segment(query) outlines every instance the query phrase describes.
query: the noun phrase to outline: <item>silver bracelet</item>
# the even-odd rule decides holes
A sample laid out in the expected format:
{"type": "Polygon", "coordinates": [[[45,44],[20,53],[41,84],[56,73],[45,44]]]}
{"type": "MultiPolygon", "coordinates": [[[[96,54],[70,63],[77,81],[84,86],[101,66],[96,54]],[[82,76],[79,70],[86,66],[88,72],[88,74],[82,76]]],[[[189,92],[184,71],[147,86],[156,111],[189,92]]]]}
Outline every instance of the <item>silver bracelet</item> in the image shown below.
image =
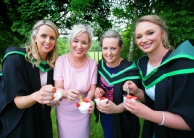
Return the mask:
{"type": "Polygon", "coordinates": [[[162,122],[159,124],[157,125],[164,125],[165,120],[165,116],[163,111],[159,111],[162,113],[162,122]]]}

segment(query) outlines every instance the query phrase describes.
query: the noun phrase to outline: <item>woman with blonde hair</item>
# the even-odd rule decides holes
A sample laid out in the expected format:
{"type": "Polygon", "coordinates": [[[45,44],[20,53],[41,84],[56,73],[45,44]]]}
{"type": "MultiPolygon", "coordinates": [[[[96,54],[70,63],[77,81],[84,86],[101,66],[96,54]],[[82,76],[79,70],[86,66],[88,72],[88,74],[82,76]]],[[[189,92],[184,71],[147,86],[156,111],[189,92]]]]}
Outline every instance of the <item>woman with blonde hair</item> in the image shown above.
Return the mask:
{"type": "Polygon", "coordinates": [[[130,111],[137,116],[144,119],[144,122],[142,136],[144,138],[186,138],[194,138],[194,109],[193,111],[194,103],[193,101],[194,97],[194,86],[192,82],[194,82],[194,53],[193,55],[194,48],[189,41],[186,41],[181,44],[174,50],[169,44],[167,34],[167,27],[163,19],[156,15],[147,15],[138,19],[136,25],[135,32],[135,36],[136,42],[138,46],[146,55],[139,58],[138,63],[138,67],[139,67],[143,85],[144,86],[143,90],[139,89],[133,82],[129,81],[126,82],[123,87],[124,90],[130,89],[130,93],[138,98],[142,102],[135,102],[129,99],[128,98],[124,104],[125,108],[130,111]]]}
{"type": "Polygon", "coordinates": [[[57,39],[59,35],[58,29],[56,25],[52,22],[48,20],[40,20],[34,25],[32,29],[31,40],[26,48],[20,48],[11,46],[7,48],[3,61],[2,72],[3,75],[0,84],[0,124],[2,124],[1,129],[0,127],[1,138],[53,138],[51,118],[50,115],[51,107],[47,105],[51,103],[55,90],[53,86],[53,68],[55,64],[56,59],[56,55],[57,39]]]}
{"type": "Polygon", "coordinates": [[[56,64],[54,71],[54,75],[55,85],[56,88],[60,89],[63,99],[60,104],[56,109],[57,121],[59,136],[59,138],[89,138],[90,120],[90,114],[95,106],[92,101],[94,97],[95,87],[96,89],[97,75],[97,66],[95,61],[87,56],[87,53],[92,45],[92,29],[89,25],[79,24],[73,27],[69,36],[69,40],[70,52],[67,54],[62,55],[57,59],[56,64]],[[90,102],[90,107],[86,114],[82,114],[76,106],[76,103],[79,103],[80,101],[79,97],[88,99],[90,102]]]}

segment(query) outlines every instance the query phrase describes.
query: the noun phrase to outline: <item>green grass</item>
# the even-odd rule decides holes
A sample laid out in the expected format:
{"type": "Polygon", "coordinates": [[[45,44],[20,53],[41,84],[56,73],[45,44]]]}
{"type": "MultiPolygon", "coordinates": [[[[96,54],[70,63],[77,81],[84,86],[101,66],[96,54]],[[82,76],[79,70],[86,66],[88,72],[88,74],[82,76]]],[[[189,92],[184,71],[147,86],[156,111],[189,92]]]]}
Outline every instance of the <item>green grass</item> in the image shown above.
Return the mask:
{"type": "Polygon", "coordinates": [[[98,63],[99,60],[102,59],[102,52],[95,51],[97,52],[88,52],[89,57],[93,59],[98,63]]]}
{"type": "MultiPolygon", "coordinates": [[[[91,121],[90,126],[91,124],[90,129],[90,138],[103,138],[103,132],[100,122],[96,123],[95,122],[95,116],[93,112],[91,115],[91,121]]],[[[51,113],[51,115],[53,126],[53,130],[54,138],[58,138],[57,126],[56,121],[55,109],[53,109],[51,113]]],[[[143,119],[140,119],[141,127],[143,123],[143,119]]],[[[141,133],[143,131],[141,130],[140,130],[141,133]]],[[[140,128],[142,129],[142,127],[140,128]]],[[[140,136],[141,138],[141,135],[140,136]]]]}

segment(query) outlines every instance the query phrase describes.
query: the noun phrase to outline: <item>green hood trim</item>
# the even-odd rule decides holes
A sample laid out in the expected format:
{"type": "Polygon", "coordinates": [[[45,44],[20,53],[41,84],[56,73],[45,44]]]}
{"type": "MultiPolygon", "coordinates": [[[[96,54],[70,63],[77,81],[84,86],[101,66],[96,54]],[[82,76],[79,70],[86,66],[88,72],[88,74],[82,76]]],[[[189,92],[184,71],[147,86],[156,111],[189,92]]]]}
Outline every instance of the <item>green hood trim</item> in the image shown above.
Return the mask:
{"type": "Polygon", "coordinates": [[[120,83],[124,81],[138,79],[140,79],[140,76],[129,76],[119,79],[118,79],[120,75],[124,74],[126,72],[134,69],[137,68],[136,64],[134,63],[130,66],[120,71],[115,74],[110,74],[107,69],[106,69],[104,65],[104,61],[102,59],[101,63],[102,71],[98,70],[98,72],[106,82],[110,85],[112,85],[120,83]],[[113,81],[108,81],[110,80],[107,78],[109,78],[113,81]]]}
{"type": "MultiPolygon", "coordinates": [[[[43,72],[47,72],[52,69],[48,64],[47,62],[41,60],[39,65],[37,67],[43,72]]],[[[26,57],[28,57],[28,56],[25,52],[17,51],[13,51],[6,53],[4,57],[3,56],[3,60],[8,56],[12,54],[18,54],[22,55],[26,57]]],[[[35,63],[35,60],[31,61],[34,63],[35,63]]]]}
{"type": "Polygon", "coordinates": [[[145,88],[148,89],[153,86],[155,85],[164,79],[168,77],[177,75],[181,74],[185,74],[194,73],[194,68],[186,69],[179,69],[181,70],[177,69],[176,71],[169,72],[164,74],[159,77],[158,77],[153,81],[150,83],[146,85],[145,86],[145,82],[150,78],[153,77],[156,72],[163,66],[176,59],[182,58],[186,58],[192,60],[194,60],[194,48],[188,40],[179,45],[177,49],[171,53],[171,55],[166,59],[162,62],[160,66],[156,68],[152,71],[146,76],[144,77],[142,72],[140,69],[140,76],[142,77],[142,81],[145,88]]]}

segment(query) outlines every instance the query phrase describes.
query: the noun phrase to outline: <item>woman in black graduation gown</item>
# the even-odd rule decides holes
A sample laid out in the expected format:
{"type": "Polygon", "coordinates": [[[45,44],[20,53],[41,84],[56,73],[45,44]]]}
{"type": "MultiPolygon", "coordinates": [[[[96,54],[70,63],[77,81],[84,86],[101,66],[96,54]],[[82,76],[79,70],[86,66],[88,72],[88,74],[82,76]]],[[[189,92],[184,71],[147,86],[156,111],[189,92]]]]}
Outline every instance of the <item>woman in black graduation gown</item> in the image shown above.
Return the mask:
{"type": "Polygon", "coordinates": [[[155,15],[147,15],[139,18],[136,24],[135,34],[136,42],[138,46],[143,52],[147,53],[147,56],[144,56],[139,59],[138,64],[144,87],[143,91],[139,89],[130,81],[126,82],[123,88],[125,90],[130,87],[131,92],[141,100],[145,105],[139,102],[134,102],[130,100],[127,100],[124,105],[126,109],[132,112],[139,117],[145,119],[143,129],[142,137],[145,138],[194,138],[194,84],[193,86],[194,78],[194,48],[189,41],[186,41],[180,45],[174,52],[168,42],[167,33],[167,28],[165,23],[159,16],[155,15]]]}
{"type": "Polygon", "coordinates": [[[53,85],[53,69],[56,59],[56,45],[57,39],[59,35],[58,29],[54,23],[50,21],[46,20],[39,20],[34,26],[32,32],[31,38],[31,42],[24,48],[8,47],[3,60],[2,71],[3,77],[2,75],[0,86],[0,123],[2,124],[0,132],[2,138],[53,138],[52,129],[52,125],[50,115],[51,107],[47,105],[52,100],[53,92],[54,92],[53,85]]]}
{"type": "Polygon", "coordinates": [[[128,111],[126,111],[122,104],[123,104],[123,96],[127,93],[122,90],[123,83],[127,80],[131,80],[138,85],[138,83],[140,80],[137,67],[135,63],[128,61],[120,57],[120,50],[121,52],[123,42],[119,33],[113,30],[109,30],[102,36],[101,41],[102,53],[103,59],[99,61],[98,66],[98,78],[97,87],[95,93],[95,98],[102,97],[102,96],[108,98],[108,103],[104,105],[96,105],[95,113],[98,121],[100,115],[100,120],[104,133],[104,138],[138,138],[139,136],[140,128],[139,119],[128,111]]]}

